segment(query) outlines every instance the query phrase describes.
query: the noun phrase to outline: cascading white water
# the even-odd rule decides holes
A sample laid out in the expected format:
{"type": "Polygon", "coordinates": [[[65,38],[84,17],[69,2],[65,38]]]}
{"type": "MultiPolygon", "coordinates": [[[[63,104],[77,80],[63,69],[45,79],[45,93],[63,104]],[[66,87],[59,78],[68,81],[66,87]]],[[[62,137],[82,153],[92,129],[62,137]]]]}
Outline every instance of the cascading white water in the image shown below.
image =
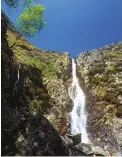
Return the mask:
{"type": "Polygon", "coordinates": [[[19,76],[19,68],[18,71],[18,81],[20,77],[19,76]]]}
{"type": "Polygon", "coordinates": [[[18,86],[20,77],[19,74],[19,70],[18,68],[17,80],[15,83],[13,93],[13,97],[15,94],[15,92],[18,86]]]}
{"type": "Polygon", "coordinates": [[[71,113],[71,130],[72,134],[76,134],[81,133],[82,135],[82,137],[81,142],[84,143],[89,143],[89,141],[86,130],[86,123],[85,106],[85,96],[81,88],[80,88],[76,74],[76,65],[74,61],[74,59],[72,59],[72,76],[73,78],[72,82],[72,86],[69,92],[70,98],[72,99],[73,103],[73,109],[71,113]]]}

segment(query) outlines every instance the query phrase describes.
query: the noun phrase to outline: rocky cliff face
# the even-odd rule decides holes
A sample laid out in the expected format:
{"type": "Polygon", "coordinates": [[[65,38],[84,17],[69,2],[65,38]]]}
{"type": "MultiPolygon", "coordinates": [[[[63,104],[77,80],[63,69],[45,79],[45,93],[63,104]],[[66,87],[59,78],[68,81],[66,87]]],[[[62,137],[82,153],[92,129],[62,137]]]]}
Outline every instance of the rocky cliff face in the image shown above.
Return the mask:
{"type": "Polygon", "coordinates": [[[21,155],[68,155],[68,152],[59,135],[59,134],[53,127],[50,123],[51,122],[58,131],[63,124],[67,122],[66,116],[69,104],[69,98],[67,90],[67,85],[70,78],[71,70],[70,62],[70,58],[68,53],[59,53],[52,51],[44,51],[37,48],[32,45],[26,40],[23,37],[19,38],[14,46],[12,46],[16,40],[18,33],[12,28],[9,20],[2,11],[2,56],[1,58],[2,66],[1,70],[2,74],[2,155],[14,155],[19,153],[21,155]],[[18,83],[16,82],[19,68],[19,72],[20,78],[18,83]],[[50,120],[48,121],[40,114],[42,114],[50,120]],[[50,148],[47,146],[50,144],[50,148]],[[29,148],[26,150],[27,146],[29,148]],[[43,145],[40,147],[38,146],[43,145]]]}
{"type": "MultiPolygon", "coordinates": [[[[29,43],[22,37],[16,42],[15,47],[11,47],[15,57],[14,60],[16,66],[13,72],[13,85],[15,84],[17,73],[18,68],[20,67],[20,86],[21,92],[17,98],[19,102],[14,105],[16,105],[25,107],[26,109],[34,115],[36,115],[41,112],[52,122],[57,129],[59,129],[61,124],[62,119],[65,117],[66,111],[68,108],[69,102],[69,98],[67,90],[67,82],[70,78],[71,77],[71,73],[70,58],[68,53],[60,53],[53,51],[46,51],[35,48],[34,46],[29,43]],[[23,105],[23,101],[24,99],[24,103],[23,105]],[[25,103],[26,100],[26,105],[25,103]]],[[[9,46],[10,46],[16,41],[17,33],[9,29],[7,32],[7,38],[9,46]]]]}
{"type": "Polygon", "coordinates": [[[78,71],[79,79],[86,95],[86,101],[88,116],[88,131],[90,135],[91,140],[96,144],[112,152],[116,150],[119,152],[122,146],[122,42],[118,42],[95,50],[89,51],[82,53],[76,58],[78,71]]]}

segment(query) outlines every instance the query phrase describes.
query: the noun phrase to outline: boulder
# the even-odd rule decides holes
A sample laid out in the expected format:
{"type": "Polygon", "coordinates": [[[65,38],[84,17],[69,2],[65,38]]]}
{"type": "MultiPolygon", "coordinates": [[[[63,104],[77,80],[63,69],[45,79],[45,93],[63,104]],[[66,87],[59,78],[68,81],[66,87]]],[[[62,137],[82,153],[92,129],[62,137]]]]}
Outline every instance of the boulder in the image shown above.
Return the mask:
{"type": "Polygon", "coordinates": [[[101,147],[97,146],[92,146],[92,150],[93,154],[101,156],[108,156],[108,152],[105,152],[101,147]]]}
{"type": "Polygon", "coordinates": [[[67,134],[67,137],[71,138],[73,142],[73,145],[77,145],[77,144],[81,143],[81,136],[83,135],[79,134],[73,135],[67,134]]]}
{"type": "Polygon", "coordinates": [[[92,152],[91,145],[89,144],[84,144],[80,143],[80,144],[74,146],[73,149],[74,149],[80,152],[86,154],[84,155],[89,155],[94,154],[92,152]]]}
{"type": "Polygon", "coordinates": [[[67,146],[72,147],[73,146],[73,142],[72,139],[67,136],[61,136],[62,140],[65,142],[67,146]]]}
{"type": "Polygon", "coordinates": [[[55,129],[51,123],[43,116],[41,114],[39,115],[31,118],[26,125],[26,135],[21,133],[20,133],[18,138],[17,139],[15,143],[17,149],[20,155],[21,154],[23,156],[49,156],[47,155],[52,156],[67,156],[69,155],[69,151],[67,146],[63,140],[61,138],[59,134],[55,129]]]}

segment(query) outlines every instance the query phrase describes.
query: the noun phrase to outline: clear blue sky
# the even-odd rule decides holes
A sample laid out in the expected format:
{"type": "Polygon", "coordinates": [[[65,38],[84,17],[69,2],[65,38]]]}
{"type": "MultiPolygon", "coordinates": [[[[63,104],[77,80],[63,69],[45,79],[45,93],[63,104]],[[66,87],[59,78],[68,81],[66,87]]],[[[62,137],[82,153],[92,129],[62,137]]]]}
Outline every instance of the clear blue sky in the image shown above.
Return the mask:
{"type": "MultiPolygon", "coordinates": [[[[84,51],[87,50],[97,48],[110,43],[122,40],[122,0],[38,0],[40,3],[44,5],[45,9],[44,18],[47,23],[46,27],[34,38],[28,40],[36,46],[42,49],[46,49],[60,51],[70,52],[71,56],[74,57],[79,53],[84,51]]],[[[6,13],[9,17],[12,22],[15,23],[16,18],[19,14],[19,10],[18,12],[17,9],[11,9],[7,8],[5,4],[2,4],[2,8],[6,13]]]]}

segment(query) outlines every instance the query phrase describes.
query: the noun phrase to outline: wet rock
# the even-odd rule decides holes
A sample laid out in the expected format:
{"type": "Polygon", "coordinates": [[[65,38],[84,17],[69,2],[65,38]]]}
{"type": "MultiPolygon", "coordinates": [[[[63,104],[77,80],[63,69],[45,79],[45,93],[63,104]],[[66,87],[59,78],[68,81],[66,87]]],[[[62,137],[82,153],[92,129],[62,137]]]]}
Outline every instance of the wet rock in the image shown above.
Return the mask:
{"type": "Polygon", "coordinates": [[[93,147],[92,145],[92,150],[93,154],[100,156],[108,156],[108,152],[106,152],[100,147],[97,146],[93,147]]]}
{"type": "Polygon", "coordinates": [[[86,155],[90,155],[93,154],[91,147],[91,145],[89,144],[85,144],[81,143],[73,147],[74,149],[82,152],[86,155]]]}
{"type": "Polygon", "coordinates": [[[70,156],[89,156],[80,150],[74,149],[76,148],[71,148],[70,151],[70,156]]]}
{"type": "Polygon", "coordinates": [[[68,134],[70,135],[67,134],[66,136],[72,139],[73,143],[73,145],[77,145],[77,144],[81,143],[81,136],[83,135],[79,134],[73,135],[68,134]]]}
{"type": "Polygon", "coordinates": [[[91,156],[95,156],[93,155],[98,156],[108,156],[109,154],[110,153],[106,152],[101,148],[97,146],[94,146],[94,147],[90,144],[85,144],[81,143],[77,145],[72,147],[71,149],[72,155],[74,153],[75,155],[76,152],[80,154],[78,155],[91,156]]]}
{"type": "Polygon", "coordinates": [[[70,147],[73,146],[73,142],[71,138],[70,139],[67,135],[63,137],[61,135],[61,138],[65,141],[66,145],[70,147]]]}

